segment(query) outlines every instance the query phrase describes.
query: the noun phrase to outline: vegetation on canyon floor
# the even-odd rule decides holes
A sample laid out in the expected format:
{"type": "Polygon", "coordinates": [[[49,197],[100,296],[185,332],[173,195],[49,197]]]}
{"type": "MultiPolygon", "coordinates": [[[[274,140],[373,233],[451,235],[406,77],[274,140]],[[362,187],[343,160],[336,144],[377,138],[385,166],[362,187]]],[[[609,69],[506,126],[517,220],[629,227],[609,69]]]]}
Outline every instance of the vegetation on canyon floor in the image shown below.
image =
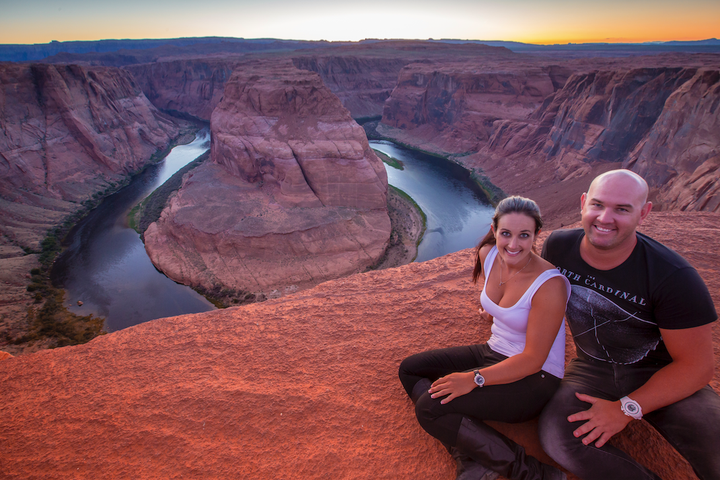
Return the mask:
{"type": "Polygon", "coordinates": [[[64,290],[53,285],[49,275],[55,259],[62,253],[62,241],[77,223],[96,207],[106,197],[118,191],[130,183],[130,176],[120,181],[108,183],[104,190],[96,192],[80,204],[77,210],[65,218],[62,224],[47,231],[46,237],[40,242],[39,250],[25,247],[25,254],[37,254],[40,266],[30,271],[30,282],[26,289],[32,296],[34,303],[27,308],[27,331],[19,337],[11,338],[6,334],[6,342],[17,345],[31,343],[43,340],[51,340],[50,348],[86,343],[99,335],[103,334],[104,319],[92,315],[82,316],[70,312],[64,304],[65,298],[64,290]]]}
{"type": "Polygon", "coordinates": [[[427,222],[427,217],[425,213],[421,208],[414,200],[413,198],[401,189],[391,185],[388,185],[390,189],[405,200],[408,203],[418,212],[422,220],[422,228],[420,233],[416,242],[416,246],[420,244],[426,230],[427,222]]]}
{"type": "Polygon", "coordinates": [[[210,157],[210,152],[207,151],[178,171],[137,205],[131,209],[128,215],[128,221],[129,227],[133,229],[142,236],[150,224],[158,220],[170,196],[178,190],[182,184],[182,180],[184,175],[204,162],[210,157]]]}
{"type": "Polygon", "coordinates": [[[403,162],[378,150],[372,149],[378,157],[382,161],[389,166],[398,170],[404,170],[404,166],[403,162]]]}
{"type": "Polygon", "coordinates": [[[471,168],[470,172],[472,180],[481,188],[490,204],[496,205],[507,196],[503,190],[492,183],[484,173],[482,169],[471,168]]]}
{"type": "Polygon", "coordinates": [[[240,290],[233,289],[216,284],[209,288],[205,288],[201,286],[193,286],[192,288],[207,299],[217,308],[225,308],[242,305],[247,303],[262,302],[268,298],[263,294],[257,294],[240,290]]]}
{"type": "MultiPolygon", "coordinates": [[[[16,345],[48,339],[52,340],[51,348],[85,343],[104,333],[103,328],[104,320],[92,315],[80,316],[68,311],[64,304],[65,296],[64,290],[54,287],[50,279],[50,270],[55,259],[62,252],[61,239],[67,234],[72,224],[68,219],[61,227],[51,230],[41,244],[42,249],[39,253],[40,267],[30,270],[31,282],[27,287],[27,291],[33,295],[34,304],[27,307],[27,321],[28,329],[26,333],[16,338],[5,338],[8,342],[16,345]]],[[[76,213],[72,218],[80,214],[76,213]]]]}
{"type": "MultiPolygon", "coordinates": [[[[38,255],[40,266],[30,271],[30,282],[25,289],[32,295],[33,304],[27,307],[27,331],[17,337],[11,337],[6,333],[5,340],[13,345],[29,344],[44,340],[51,340],[50,348],[83,344],[104,333],[104,318],[91,315],[82,316],[70,312],[65,305],[65,291],[54,286],[50,278],[50,271],[55,260],[63,251],[62,242],[78,222],[98,206],[103,199],[117,192],[129,184],[134,176],[142,172],[144,168],[118,181],[109,182],[104,189],[94,193],[81,203],[75,211],[66,217],[63,223],[49,230],[44,238],[40,243],[39,248],[23,247],[24,253],[38,255]]],[[[177,137],[165,149],[159,150],[151,157],[145,168],[160,161],[177,145],[188,143],[194,139],[197,128],[192,131],[187,130],[177,137]]]]}
{"type": "Polygon", "coordinates": [[[407,193],[396,187],[388,184],[388,213],[390,217],[392,227],[388,244],[385,251],[376,263],[367,268],[366,271],[397,267],[404,264],[413,262],[417,255],[417,248],[421,241],[426,230],[427,218],[425,213],[419,206],[407,193]],[[415,223],[411,210],[415,211],[421,224],[420,228],[414,229],[415,223]],[[410,252],[406,246],[410,243],[414,243],[414,251],[410,252]]]}

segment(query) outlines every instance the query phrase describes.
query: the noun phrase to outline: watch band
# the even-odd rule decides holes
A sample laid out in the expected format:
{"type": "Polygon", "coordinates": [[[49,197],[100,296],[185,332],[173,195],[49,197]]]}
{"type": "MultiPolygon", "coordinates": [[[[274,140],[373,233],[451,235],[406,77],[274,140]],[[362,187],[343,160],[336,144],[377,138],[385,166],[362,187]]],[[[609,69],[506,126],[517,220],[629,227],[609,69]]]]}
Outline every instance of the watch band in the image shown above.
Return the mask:
{"type": "Polygon", "coordinates": [[[643,415],[642,413],[642,409],[638,402],[632,399],[627,396],[620,399],[621,405],[621,409],[625,415],[629,416],[637,420],[641,419],[643,415]]]}

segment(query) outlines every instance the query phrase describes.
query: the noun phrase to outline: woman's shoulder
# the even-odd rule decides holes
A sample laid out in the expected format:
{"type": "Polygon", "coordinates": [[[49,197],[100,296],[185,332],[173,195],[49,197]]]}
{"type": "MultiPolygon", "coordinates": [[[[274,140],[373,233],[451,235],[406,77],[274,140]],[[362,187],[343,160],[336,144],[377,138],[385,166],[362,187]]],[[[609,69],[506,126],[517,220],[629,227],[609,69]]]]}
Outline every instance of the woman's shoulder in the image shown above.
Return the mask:
{"type": "Polygon", "coordinates": [[[541,262],[538,263],[538,269],[539,273],[535,280],[541,279],[542,284],[538,286],[538,290],[542,290],[544,294],[555,292],[564,296],[568,295],[570,285],[566,277],[560,273],[553,264],[539,257],[538,257],[541,262]]]}
{"type": "Polygon", "coordinates": [[[483,263],[492,249],[495,248],[495,244],[487,244],[483,246],[479,250],[478,254],[483,263]]]}

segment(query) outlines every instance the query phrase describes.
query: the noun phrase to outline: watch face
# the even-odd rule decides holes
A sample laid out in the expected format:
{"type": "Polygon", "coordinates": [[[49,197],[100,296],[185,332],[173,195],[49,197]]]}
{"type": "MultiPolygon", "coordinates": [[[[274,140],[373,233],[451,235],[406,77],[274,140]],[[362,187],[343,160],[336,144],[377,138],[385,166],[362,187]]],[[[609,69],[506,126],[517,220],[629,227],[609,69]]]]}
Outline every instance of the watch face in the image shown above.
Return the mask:
{"type": "Polygon", "coordinates": [[[635,401],[627,397],[621,398],[621,408],[623,413],[638,420],[642,418],[642,410],[639,404],[635,401]]]}
{"type": "Polygon", "coordinates": [[[478,373],[476,373],[474,378],[474,382],[479,386],[481,387],[484,385],[485,381],[484,377],[478,373]]]}

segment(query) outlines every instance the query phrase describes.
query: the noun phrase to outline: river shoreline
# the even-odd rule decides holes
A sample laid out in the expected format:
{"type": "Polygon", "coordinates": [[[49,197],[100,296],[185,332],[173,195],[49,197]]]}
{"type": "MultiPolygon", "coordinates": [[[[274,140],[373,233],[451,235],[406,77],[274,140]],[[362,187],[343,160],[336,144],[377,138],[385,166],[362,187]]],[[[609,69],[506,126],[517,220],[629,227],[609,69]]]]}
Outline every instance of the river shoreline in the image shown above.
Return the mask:
{"type": "Polygon", "coordinates": [[[388,194],[388,213],[390,217],[392,227],[389,243],[385,253],[372,270],[380,270],[402,266],[413,262],[417,256],[418,246],[422,239],[426,228],[426,222],[425,215],[420,208],[406,193],[401,190],[389,185],[388,194]]]}
{"type": "MultiPolygon", "coordinates": [[[[405,192],[389,185],[387,205],[392,227],[389,243],[385,253],[380,260],[365,271],[393,268],[412,263],[418,255],[418,246],[423,237],[426,227],[426,218],[424,213],[416,203],[405,192]]],[[[49,338],[40,338],[30,342],[13,343],[35,329],[32,320],[45,304],[33,304],[30,292],[23,292],[28,299],[24,300],[25,305],[18,309],[14,328],[4,330],[9,334],[4,338],[0,338],[0,350],[16,356],[58,346],[57,339],[49,338]]],[[[215,299],[211,292],[199,292],[219,307],[238,305],[234,302],[216,302],[223,299],[215,299]]],[[[57,303],[62,307],[61,316],[71,315],[63,303],[67,294],[66,290],[57,289],[62,296],[57,303]]],[[[96,325],[99,319],[102,325],[102,317],[78,317],[75,321],[82,320],[96,325]]],[[[69,232],[83,218],[93,210],[86,210],[81,217],[76,219],[65,231],[69,232]]],[[[23,290],[29,280],[34,283],[40,283],[35,275],[24,275],[23,290]]],[[[277,296],[271,295],[245,299],[250,302],[257,301],[277,296]]],[[[128,183],[131,178],[141,173],[144,169],[128,177],[122,184],[128,183]]],[[[100,332],[86,336],[85,342],[97,336],[100,332]]],[[[30,269],[15,270],[18,277],[30,269]]],[[[175,144],[187,143],[187,138],[183,141],[177,138],[175,144]]],[[[98,197],[93,204],[97,204],[106,196],[98,197]]],[[[158,163],[161,159],[154,158],[152,164],[158,163]]],[[[4,318],[5,326],[8,319],[4,318]]]]}
{"type": "Polygon", "coordinates": [[[41,251],[23,252],[6,247],[0,251],[0,282],[4,285],[0,292],[0,351],[18,356],[61,346],[85,343],[103,333],[103,318],[73,314],[67,308],[67,292],[63,289],[55,287],[50,280],[50,272],[53,262],[64,250],[62,242],[69,233],[106,198],[118,192],[130,184],[133,178],[143,173],[148,167],[160,163],[175,146],[191,143],[203,125],[195,125],[185,129],[164,148],[151,156],[143,167],[117,181],[109,183],[105,190],[96,192],[48,230],[40,245],[41,251]]]}
{"type": "MultiPolygon", "coordinates": [[[[470,168],[458,159],[476,152],[471,152],[454,154],[437,149],[433,150],[427,150],[420,147],[413,143],[409,143],[412,137],[404,138],[403,135],[393,136],[387,135],[392,130],[397,130],[383,124],[384,133],[378,132],[378,127],[382,121],[371,120],[362,124],[363,127],[369,140],[384,140],[403,147],[410,150],[451,162],[467,170],[473,180],[485,194],[487,200],[491,205],[495,206],[508,195],[499,187],[491,182],[481,169],[470,168]]],[[[405,133],[400,130],[399,133],[405,133]]]]}

